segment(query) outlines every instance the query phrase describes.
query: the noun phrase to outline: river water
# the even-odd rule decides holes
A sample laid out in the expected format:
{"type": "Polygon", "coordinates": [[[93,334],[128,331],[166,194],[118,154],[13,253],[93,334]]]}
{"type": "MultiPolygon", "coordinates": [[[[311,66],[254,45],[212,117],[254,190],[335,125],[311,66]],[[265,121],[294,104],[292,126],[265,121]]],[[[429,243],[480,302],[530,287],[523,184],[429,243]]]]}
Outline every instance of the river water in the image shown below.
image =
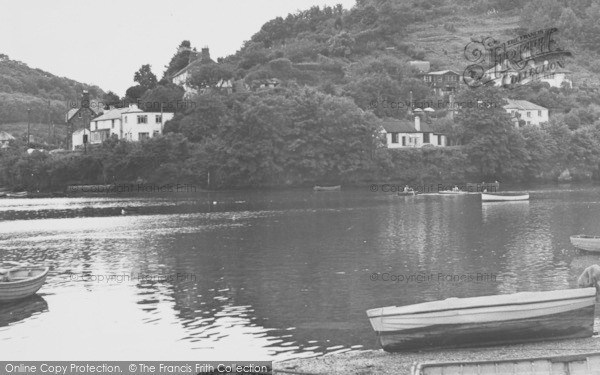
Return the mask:
{"type": "Polygon", "coordinates": [[[417,303],[447,298],[573,288],[580,273],[588,265],[600,262],[600,256],[579,251],[570,246],[569,236],[576,233],[600,234],[600,186],[554,186],[530,188],[530,202],[482,203],[479,195],[402,197],[364,189],[336,192],[289,191],[204,193],[193,196],[162,195],[0,200],[0,269],[20,265],[48,265],[51,270],[45,284],[35,297],[0,307],[0,354],[12,360],[179,360],[284,359],[377,348],[376,338],[364,313],[369,308],[417,303]]]}

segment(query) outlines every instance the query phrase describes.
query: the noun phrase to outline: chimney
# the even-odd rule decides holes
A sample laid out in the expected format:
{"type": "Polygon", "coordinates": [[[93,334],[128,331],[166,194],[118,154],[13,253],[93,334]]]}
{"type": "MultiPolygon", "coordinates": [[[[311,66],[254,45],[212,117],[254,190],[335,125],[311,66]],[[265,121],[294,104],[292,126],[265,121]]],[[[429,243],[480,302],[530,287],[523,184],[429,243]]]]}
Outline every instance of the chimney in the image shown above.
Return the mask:
{"type": "Polygon", "coordinates": [[[90,105],[89,92],[85,90],[83,90],[82,96],[81,107],[84,108],[89,108],[90,105]]]}
{"type": "Polygon", "coordinates": [[[415,128],[417,132],[420,132],[421,131],[420,118],[417,114],[415,117],[415,128]]]}
{"type": "Polygon", "coordinates": [[[206,61],[210,61],[210,57],[209,48],[207,47],[203,47],[201,50],[201,61],[206,62],[206,61]]]}

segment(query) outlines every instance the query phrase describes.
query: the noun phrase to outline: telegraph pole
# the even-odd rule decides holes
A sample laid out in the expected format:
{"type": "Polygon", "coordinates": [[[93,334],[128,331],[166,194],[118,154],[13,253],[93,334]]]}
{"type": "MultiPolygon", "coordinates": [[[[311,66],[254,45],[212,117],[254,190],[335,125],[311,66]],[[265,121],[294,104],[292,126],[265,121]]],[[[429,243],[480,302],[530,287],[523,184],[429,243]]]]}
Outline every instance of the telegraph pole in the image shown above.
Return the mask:
{"type": "Polygon", "coordinates": [[[30,143],[30,123],[31,121],[30,116],[31,110],[29,107],[27,111],[28,115],[28,119],[27,136],[27,145],[29,149],[30,143]]]}

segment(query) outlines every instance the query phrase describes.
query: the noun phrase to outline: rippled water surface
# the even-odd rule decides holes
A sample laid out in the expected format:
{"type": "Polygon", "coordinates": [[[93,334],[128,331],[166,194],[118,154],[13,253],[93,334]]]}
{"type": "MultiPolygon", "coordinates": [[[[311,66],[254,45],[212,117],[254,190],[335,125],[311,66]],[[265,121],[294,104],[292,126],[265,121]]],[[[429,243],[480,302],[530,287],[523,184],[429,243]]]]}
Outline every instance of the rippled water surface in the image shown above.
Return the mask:
{"type": "Polygon", "coordinates": [[[48,265],[51,269],[46,283],[36,296],[16,303],[0,305],[0,353],[12,359],[123,359],[271,359],[275,360],[378,347],[364,310],[375,307],[416,303],[446,298],[571,288],[584,267],[600,261],[600,256],[577,251],[569,244],[569,235],[579,233],[600,234],[600,187],[531,188],[531,202],[482,203],[479,195],[401,197],[364,190],[313,193],[308,191],[211,193],[192,197],[162,196],[0,200],[0,269],[20,265],[48,265]]]}

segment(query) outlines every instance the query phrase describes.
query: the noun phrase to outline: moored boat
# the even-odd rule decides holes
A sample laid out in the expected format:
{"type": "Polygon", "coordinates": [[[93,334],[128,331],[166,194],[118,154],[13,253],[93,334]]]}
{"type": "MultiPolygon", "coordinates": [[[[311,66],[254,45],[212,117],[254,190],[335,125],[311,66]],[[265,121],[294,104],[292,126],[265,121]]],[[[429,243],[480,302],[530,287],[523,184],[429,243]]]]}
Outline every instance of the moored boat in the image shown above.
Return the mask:
{"type": "Polygon", "coordinates": [[[499,186],[500,188],[499,182],[489,183],[484,182],[480,183],[466,183],[466,189],[470,192],[495,192],[499,191],[499,186]]]}
{"type": "Polygon", "coordinates": [[[465,191],[459,190],[441,190],[443,191],[438,191],[438,194],[451,195],[456,195],[466,194],[470,193],[465,191]]]}
{"type": "Polygon", "coordinates": [[[367,310],[367,314],[383,349],[390,352],[428,348],[468,347],[538,341],[549,339],[560,339],[589,337],[593,334],[596,288],[590,288],[537,292],[523,292],[514,294],[464,298],[451,298],[444,300],[405,306],[392,306],[367,310]]]}
{"type": "Polygon", "coordinates": [[[45,267],[19,267],[7,270],[0,270],[0,302],[4,302],[16,300],[28,297],[36,293],[41,287],[44,284],[49,268],[45,267]]]}
{"type": "Polygon", "coordinates": [[[314,186],[313,189],[315,191],[340,191],[341,189],[341,185],[337,185],[335,186],[314,186]]]}
{"type": "Polygon", "coordinates": [[[6,197],[13,198],[23,198],[28,196],[28,193],[25,191],[20,192],[6,193],[6,197]]]}
{"type": "Polygon", "coordinates": [[[570,240],[573,246],[582,250],[600,252],[600,236],[592,236],[580,234],[576,235],[570,236],[570,240]]]}
{"type": "Polygon", "coordinates": [[[523,194],[516,194],[512,195],[508,194],[495,194],[481,193],[482,201],[491,202],[517,201],[529,200],[529,193],[523,194]]]}

